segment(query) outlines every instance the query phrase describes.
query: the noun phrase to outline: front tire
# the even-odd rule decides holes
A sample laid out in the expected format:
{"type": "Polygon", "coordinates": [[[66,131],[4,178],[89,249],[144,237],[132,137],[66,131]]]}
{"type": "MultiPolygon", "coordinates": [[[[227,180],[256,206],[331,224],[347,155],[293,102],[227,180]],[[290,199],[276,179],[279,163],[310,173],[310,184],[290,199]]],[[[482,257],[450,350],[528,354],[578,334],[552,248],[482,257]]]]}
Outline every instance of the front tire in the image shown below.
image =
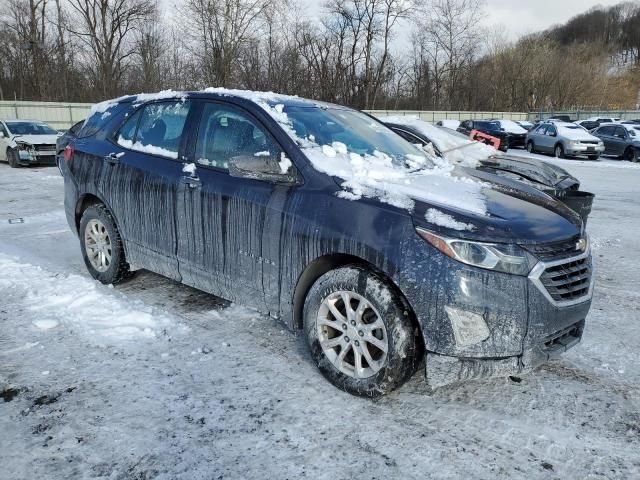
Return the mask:
{"type": "Polygon", "coordinates": [[[382,277],[359,266],[347,266],[326,273],[315,282],[306,297],[304,307],[304,328],[311,355],[324,377],[337,387],[351,394],[364,397],[377,397],[393,391],[407,381],[415,371],[419,358],[420,343],[412,324],[409,308],[406,303],[382,277]]]}
{"type": "Polygon", "coordinates": [[[12,148],[8,148],[6,152],[6,156],[7,160],[8,163],[11,168],[18,168],[20,167],[19,160],[19,156],[16,150],[12,148]]]}
{"type": "Polygon", "coordinates": [[[84,211],[80,223],[79,233],[82,253],[85,264],[92,277],[104,284],[116,284],[131,277],[130,267],[126,260],[122,241],[112,216],[108,209],[102,204],[95,204],[90,206],[84,211]]]}
{"type": "Polygon", "coordinates": [[[554,149],[554,156],[557,158],[564,159],[565,157],[565,153],[562,144],[557,144],[554,149]]]}

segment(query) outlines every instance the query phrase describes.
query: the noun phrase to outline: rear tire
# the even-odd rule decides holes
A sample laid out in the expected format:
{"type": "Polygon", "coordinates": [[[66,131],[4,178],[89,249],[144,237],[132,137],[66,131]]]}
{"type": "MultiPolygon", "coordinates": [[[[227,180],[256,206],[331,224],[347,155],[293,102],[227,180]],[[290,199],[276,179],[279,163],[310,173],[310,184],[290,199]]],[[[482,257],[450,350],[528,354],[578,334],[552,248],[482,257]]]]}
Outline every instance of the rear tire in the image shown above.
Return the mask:
{"type": "Polygon", "coordinates": [[[532,154],[535,154],[535,147],[533,141],[529,141],[526,147],[528,152],[532,154]]]}
{"type": "Polygon", "coordinates": [[[419,333],[413,326],[410,311],[403,298],[392,289],[382,277],[359,266],[352,265],[330,271],[319,278],[308,292],[304,306],[304,328],[311,355],[323,376],[336,387],[351,394],[364,397],[377,397],[393,391],[407,381],[415,371],[421,359],[419,333]]]}
{"type": "Polygon", "coordinates": [[[82,215],[80,223],[79,233],[82,253],[85,264],[92,277],[104,284],[117,284],[131,277],[132,273],[126,259],[122,241],[114,220],[108,209],[102,204],[95,204],[88,207],[82,215]]]}
{"type": "Polygon", "coordinates": [[[562,144],[557,144],[554,149],[554,155],[556,158],[560,158],[562,159],[566,158],[562,144]]]}
{"type": "Polygon", "coordinates": [[[6,152],[6,156],[7,160],[8,163],[11,168],[18,168],[20,167],[18,154],[16,150],[12,148],[8,148],[6,152]]]}
{"type": "Polygon", "coordinates": [[[625,160],[633,162],[637,162],[639,153],[632,148],[633,147],[628,147],[625,151],[623,157],[625,160]]]}

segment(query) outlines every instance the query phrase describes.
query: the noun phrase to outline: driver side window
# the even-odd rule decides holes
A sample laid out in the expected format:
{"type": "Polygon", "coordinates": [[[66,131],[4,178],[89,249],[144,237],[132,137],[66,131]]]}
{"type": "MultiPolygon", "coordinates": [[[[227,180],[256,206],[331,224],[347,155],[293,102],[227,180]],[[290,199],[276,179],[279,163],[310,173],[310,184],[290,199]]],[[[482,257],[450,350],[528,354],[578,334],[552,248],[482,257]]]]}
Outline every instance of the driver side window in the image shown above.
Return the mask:
{"type": "Polygon", "coordinates": [[[266,131],[254,120],[244,112],[231,106],[214,103],[205,103],[199,125],[195,154],[196,164],[228,171],[228,163],[231,158],[239,156],[270,157],[280,159],[282,150],[266,131]]]}

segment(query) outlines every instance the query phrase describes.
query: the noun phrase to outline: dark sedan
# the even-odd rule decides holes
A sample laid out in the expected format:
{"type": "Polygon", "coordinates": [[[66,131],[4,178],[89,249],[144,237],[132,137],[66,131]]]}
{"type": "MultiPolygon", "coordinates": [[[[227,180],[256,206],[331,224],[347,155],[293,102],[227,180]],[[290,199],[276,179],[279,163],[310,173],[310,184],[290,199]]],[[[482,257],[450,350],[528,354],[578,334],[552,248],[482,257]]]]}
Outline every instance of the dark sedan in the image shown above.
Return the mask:
{"type": "Polygon", "coordinates": [[[636,126],[631,124],[606,124],[596,129],[592,134],[602,140],[605,147],[604,154],[619,157],[629,161],[636,162],[640,159],[640,125],[636,126]]]}

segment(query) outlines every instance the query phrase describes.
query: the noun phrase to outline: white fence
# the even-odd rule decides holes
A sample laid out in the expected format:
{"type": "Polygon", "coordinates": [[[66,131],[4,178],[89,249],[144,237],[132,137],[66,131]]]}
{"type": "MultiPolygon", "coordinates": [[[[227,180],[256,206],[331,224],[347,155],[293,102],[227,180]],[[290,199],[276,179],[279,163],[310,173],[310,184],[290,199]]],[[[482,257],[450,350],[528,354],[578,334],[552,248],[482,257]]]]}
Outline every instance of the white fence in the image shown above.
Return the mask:
{"type": "MultiPolygon", "coordinates": [[[[58,130],[66,129],[75,123],[85,118],[93,104],[86,103],[32,102],[28,101],[0,101],[0,119],[27,119],[45,121],[58,130]]],[[[367,112],[376,116],[395,115],[403,116],[408,115],[416,116],[426,121],[435,123],[440,120],[449,119],[460,120],[486,118],[499,118],[517,120],[527,120],[527,113],[517,112],[479,112],[453,111],[371,110],[367,112]]]]}
{"type": "Polygon", "coordinates": [[[44,121],[59,130],[63,130],[86,117],[92,104],[86,103],[68,103],[46,102],[16,101],[0,101],[0,119],[24,119],[44,121]]]}

